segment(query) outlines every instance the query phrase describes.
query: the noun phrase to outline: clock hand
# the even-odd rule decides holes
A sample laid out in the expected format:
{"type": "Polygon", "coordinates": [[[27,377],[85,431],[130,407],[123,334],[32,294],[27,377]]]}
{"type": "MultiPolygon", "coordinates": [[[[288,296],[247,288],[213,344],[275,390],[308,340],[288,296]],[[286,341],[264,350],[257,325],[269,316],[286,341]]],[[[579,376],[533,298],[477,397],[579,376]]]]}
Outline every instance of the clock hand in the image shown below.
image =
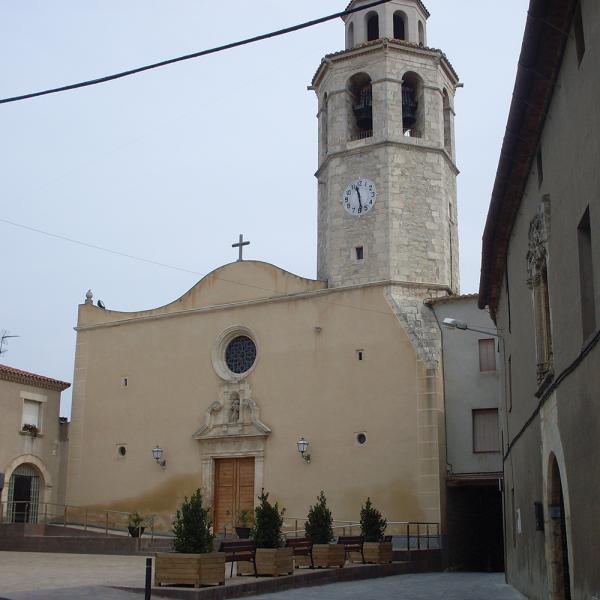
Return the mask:
{"type": "Polygon", "coordinates": [[[362,204],[360,192],[358,188],[359,187],[354,188],[356,189],[358,197],[359,205],[360,210],[362,210],[362,204]]]}

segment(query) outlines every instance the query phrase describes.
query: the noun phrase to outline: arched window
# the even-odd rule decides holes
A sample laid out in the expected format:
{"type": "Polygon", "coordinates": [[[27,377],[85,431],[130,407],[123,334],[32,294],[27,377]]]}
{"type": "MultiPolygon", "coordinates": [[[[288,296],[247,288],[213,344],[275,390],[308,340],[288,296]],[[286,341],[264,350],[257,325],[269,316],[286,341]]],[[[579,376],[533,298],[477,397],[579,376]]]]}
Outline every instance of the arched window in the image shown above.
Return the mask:
{"type": "Polygon", "coordinates": [[[396,12],[394,15],[394,19],[393,23],[394,29],[394,39],[401,40],[406,40],[406,19],[404,13],[400,12],[396,12]]]}
{"type": "Polygon", "coordinates": [[[367,26],[367,41],[371,41],[379,39],[379,17],[377,13],[369,13],[366,18],[367,26]]]}
{"type": "Polygon", "coordinates": [[[415,72],[409,72],[404,75],[402,86],[402,97],[403,127],[404,135],[408,137],[422,137],[424,128],[423,115],[423,102],[422,100],[423,86],[421,78],[415,72]]]}
{"type": "Polygon", "coordinates": [[[452,136],[451,125],[451,111],[448,93],[445,88],[443,91],[443,112],[444,134],[444,147],[449,151],[451,151],[452,145],[452,141],[451,134],[452,136]]]}
{"type": "Polygon", "coordinates": [[[421,46],[425,46],[425,33],[423,23],[419,20],[418,25],[419,45],[421,46]]]}
{"type": "Polygon", "coordinates": [[[353,48],[355,44],[354,39],[354,23],[352,22],[348,25],[347,32],[347,49],[349,49],[353,48]]]}
{"type": "Polygon", "coordinates": [[[365,73],[360,73],[355,75],[349,80],[348,87],[348,91],[352,109],[350,128],[350,140],[370,138],[373,134],[372,86],[371,78],[365,73]]]}

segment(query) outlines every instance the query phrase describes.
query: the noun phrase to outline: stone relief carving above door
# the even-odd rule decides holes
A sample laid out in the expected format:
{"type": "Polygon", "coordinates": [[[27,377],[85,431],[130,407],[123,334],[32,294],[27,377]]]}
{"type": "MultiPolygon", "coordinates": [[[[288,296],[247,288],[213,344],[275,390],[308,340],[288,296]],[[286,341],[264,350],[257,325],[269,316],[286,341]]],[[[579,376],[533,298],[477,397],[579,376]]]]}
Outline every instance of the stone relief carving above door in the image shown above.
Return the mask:
{"type": "Polygon", "coordinates": [[[266,437],[271,433],[271,429],[260,420],[260,410],[251,393],[250,384],[241,382],[229,382],[221,386],[218,400],[213,401],[206,410],[204,423],[193,435],[194,439],[202,440],[244,437],[266,437]]]}

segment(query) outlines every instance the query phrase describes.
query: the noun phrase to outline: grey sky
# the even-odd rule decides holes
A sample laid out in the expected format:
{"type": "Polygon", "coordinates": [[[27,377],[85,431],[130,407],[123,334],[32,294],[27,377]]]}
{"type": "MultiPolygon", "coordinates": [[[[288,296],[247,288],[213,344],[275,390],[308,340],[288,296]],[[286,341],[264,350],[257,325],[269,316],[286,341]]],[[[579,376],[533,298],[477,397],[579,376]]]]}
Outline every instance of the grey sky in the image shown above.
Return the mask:
{"type": "MultiPolygon", "coordinates": [[[[86,89],[0,106],[0,218],[204,274],[238,257],[231,247],[241,232],[253,243],[245,251],[245,257],[270,262],[302,276],[316,277],[316,193],[317,109],[315,95],[306,89],[323,55],[343,49],[344,29],[340,20],[316,28],[86,89]]],[[[0,98],[92,78],[273,30],[345,9],[346,0],[232,0],[224,3],[205,0],[1,0],[0,11],[0,98]]],[[[196,283],[200,276],[148,265],[50,238],[0,223],[1,259],[0,327],[22,337],[11,340],[0,362],[72,382],[77,307],[89,287],[112,310],[142,310],[172,302],[196,283]]],[[[456,97],[462,292],[477,292],[482,232],[509,108],[528,0],[425,0],[432,15],[428,24],[428,45],[444,50],[466,86],[456,97]]],[[[62,414],[70,415],[70,391],[64,394],[62,414]]]]}

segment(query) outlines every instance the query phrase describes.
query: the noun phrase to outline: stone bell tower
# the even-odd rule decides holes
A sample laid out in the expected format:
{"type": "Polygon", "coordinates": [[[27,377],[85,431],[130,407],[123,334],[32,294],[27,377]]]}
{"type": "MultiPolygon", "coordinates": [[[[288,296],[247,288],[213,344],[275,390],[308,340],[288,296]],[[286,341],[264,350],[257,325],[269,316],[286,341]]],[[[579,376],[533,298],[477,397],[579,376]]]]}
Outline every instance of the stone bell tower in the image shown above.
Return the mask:
{"type": "MultiPolygon", "coordinates": [[[[457,293],[459,288],[455,150],[454,145],[454,97],[459,79],[451,64],[442,52],[428,47],[426,25],[429,14],[421,0],[392,0],[387,3],[345,16],[346,50],[325,56],[312,82],[319,104],[319,147],[318,276],[334,287],[389,281],[398,284],[408,284],[416,296],[425,296],[427,290],[457,293]]],[[[348,8],[358,8],[370,0],[353,0],[348,8]]]]}

